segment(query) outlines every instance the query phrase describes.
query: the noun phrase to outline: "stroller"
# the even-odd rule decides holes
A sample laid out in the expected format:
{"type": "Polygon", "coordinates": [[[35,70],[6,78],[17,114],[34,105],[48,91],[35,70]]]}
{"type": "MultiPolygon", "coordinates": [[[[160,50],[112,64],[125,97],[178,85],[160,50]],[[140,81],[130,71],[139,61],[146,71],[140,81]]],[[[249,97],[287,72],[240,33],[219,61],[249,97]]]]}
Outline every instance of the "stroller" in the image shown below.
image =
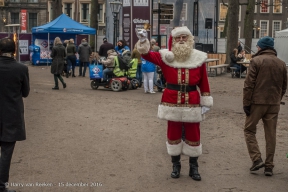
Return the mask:
{"type": "Polygon", "coordinates": [[[158,92],[162,92],[162,90],[166,88],[166,81],[161,68],[158,66],[157,67],[157,74],[159,75],[157,80],[155,84],[157,88],[158,92]]]}

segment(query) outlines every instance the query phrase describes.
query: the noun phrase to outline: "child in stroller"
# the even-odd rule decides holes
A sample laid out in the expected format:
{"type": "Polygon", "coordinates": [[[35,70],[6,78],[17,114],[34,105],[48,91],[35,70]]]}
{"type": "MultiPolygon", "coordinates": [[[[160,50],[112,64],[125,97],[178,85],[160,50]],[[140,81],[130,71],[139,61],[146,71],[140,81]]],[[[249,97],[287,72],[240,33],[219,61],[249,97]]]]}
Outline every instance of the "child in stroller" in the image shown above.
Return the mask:
{"type": "Polygon", "coordinates": [[[158,92],[162,92],[162,90],[166,88],[166,81],[161,69],[158,65],[157,67],[157,73],[159,76],[155,84],[157,87],[158,92]]]}

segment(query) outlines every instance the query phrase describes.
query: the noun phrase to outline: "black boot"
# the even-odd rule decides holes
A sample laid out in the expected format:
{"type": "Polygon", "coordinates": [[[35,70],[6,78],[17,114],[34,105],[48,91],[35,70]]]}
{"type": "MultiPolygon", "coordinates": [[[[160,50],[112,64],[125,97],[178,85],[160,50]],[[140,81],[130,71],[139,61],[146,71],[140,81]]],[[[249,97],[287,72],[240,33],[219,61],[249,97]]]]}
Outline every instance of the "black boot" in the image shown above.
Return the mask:
{"type": "Polygon", "coordinates": [[[198,161],[197,163],[198,157],[190,157],[189,160],[190,169],[189,171],[189,175],[193,180],[200,181],[201,179],[201,177],[199,173],[198,172],[198,161]]]}
{"type": "Polygon", "coordinates": [[[180,176],[181,166],[180,159],[180,155],[176,156],[171,156],[172,158],[173,167],[172,165],[173,170],[171,174],[171,177],[174,178],[179,178],[180,176]]]}

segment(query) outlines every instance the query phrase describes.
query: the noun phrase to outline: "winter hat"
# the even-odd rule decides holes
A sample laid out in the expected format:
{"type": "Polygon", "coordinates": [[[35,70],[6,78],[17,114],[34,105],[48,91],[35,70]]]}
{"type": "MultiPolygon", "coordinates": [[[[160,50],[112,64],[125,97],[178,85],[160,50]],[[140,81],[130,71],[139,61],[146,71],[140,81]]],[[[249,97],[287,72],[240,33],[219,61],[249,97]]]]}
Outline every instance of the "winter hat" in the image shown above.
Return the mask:
{"type": "Polygon", "coordinates": [[[151,41],[151,45],[155,45],[156,44],[156,40],[155,39],[151,39],[150,43],[151,41]]]}
{"type": "Polygon", "coordinates": [[[173,52],[171,52],[173,40],[173,38],[178,36],[181,35],[189,35],[193,37],[193,36],[190,30],[185,26],[181,27],[178,27],[174,28],[171,32],[171,34],[169,38],[168,44],[168,48],[169,52],[167,53],[166,53],[165,57],[168,62],[172,62],[174,60],[174,56],[173,52]]]}
{"type": "Polygon", "coordinates": [[[269,47],[274,48],[274,39],[268,36],[266,36],[262,38],[257,42],[257,46],[258,46],[262,49],[264,49],[269,47]]]}
{"type": "Polygon", "coordinates": [[[106,36],[105,38],[104,36],[103,41],[106,42],[107,40],[106,36]]]}

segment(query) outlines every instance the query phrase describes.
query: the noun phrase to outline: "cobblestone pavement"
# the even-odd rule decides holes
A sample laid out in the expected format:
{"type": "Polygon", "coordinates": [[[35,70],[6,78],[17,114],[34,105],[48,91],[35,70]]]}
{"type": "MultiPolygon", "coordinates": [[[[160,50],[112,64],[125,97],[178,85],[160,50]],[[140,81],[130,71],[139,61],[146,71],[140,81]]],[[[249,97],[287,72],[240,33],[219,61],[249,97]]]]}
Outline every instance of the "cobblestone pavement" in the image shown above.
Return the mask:
{"type": "MultiPolygon", "coordinates": [[[[25,100],[25,110],[27,137],[27,141],[17,142],[11,165],[10,178],[10,188],[22,192],[72,192],[76,191],[89,192],[99,191],[104,192],[163,192],[174,191],[221,192],[288,192],[288,161],[286,157],[288,136],[287,128],[288,122],[287,115],[288,111],[286,106],[282,106],[279,116],[274,174],[272,177],[265,177],[262,169],[254,174],[250,174],[249,169],[251,165],[244,139],[243,128],[245,117],[242,107],[242,91],[244,79],[233,78],[228,74],[215,77],[209,77],[212,95],[214,99],[214,107],[207,115],[205,121],[201,123],[201,135],[203,147],[203,154],[199,159],[199,171],[202,177],[202,181],[198,182],[192,180],[188,175],[188,157],[182,156],[182,164],[181,177],[173,180],[170,176],[172,165],[166,150],[166,121],[157,119],[157,106],[161,98],[162,93],[152,94],[144,94],[143,88],[119,92],[115,92],[101,87],[97,90],[91,90],[89,77],[63,78],[67,84],[67,89],[53,90],[53,77],[48,66],[29,66],[31,93],[25,100]]],[[[262,123],[259,123],[257,135],[261,151],[265,160],[265,147],[262,123]]],[[[284,101],[288,103],[286,94],[284,101]]]]}

